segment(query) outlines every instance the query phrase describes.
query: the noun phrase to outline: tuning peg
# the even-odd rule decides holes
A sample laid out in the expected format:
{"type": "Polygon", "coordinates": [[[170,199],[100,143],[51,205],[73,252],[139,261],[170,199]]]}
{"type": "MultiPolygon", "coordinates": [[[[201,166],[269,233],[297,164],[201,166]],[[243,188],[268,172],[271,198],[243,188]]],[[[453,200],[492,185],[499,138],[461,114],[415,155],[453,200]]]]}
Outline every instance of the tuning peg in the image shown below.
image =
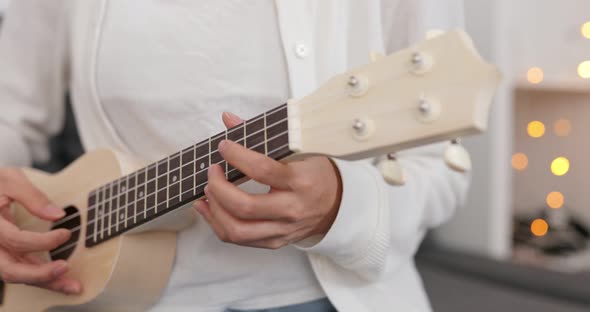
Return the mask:
{"type": "Polygon", "coordinates": [[[370,54],[370,60],[371,62],[375,62],[385,57],[386,56],[382,53],[373,51],[370,54]]]}
{"type": "Polygon", "coordinates": [[[388,154],[386,158],[382,159],[378,162],[377,167],[380,171],[384,179],[388,184],[396,186],[400,186],[405,184],[405,178],[403,170],[401,166],[397,160],[395,154],[388,154]]]}
{"type": "Polygon", "coordinates": [[[452,140],[450,145],[446,149],[444,153],[444,159],[447,165],[452,169],[458,172],[466,172],[471,170],[472,165],[470,156],[466,149],[456,140],[452,140]]]}

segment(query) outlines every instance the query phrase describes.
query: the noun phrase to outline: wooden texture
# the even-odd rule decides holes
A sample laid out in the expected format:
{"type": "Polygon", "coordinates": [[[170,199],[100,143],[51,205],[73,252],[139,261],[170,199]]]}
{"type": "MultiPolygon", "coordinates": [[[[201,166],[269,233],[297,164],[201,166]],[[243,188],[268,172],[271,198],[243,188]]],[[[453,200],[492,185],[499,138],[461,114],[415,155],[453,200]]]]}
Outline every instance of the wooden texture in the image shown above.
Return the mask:
{"type": "Polygon", "coordinates": [[[321,154],[346,159],[360,159],[456,137],[478,133],[486,130],[490,105],[501,76],[495,67],[484,62],[473,47],[471,40],[463,31],[457,30],[444,34],[392,55],[380,58],[374,62],[333,78],[312,94],[298,101],[289,103],[289,129],[300,133],[289,135],[296,152],[308,154],[321,154]],[[421,96],[439,106],[440,114],[437,119],[427,122],[420,121],[419,108],[421,96]],[[365,120],[371,122],[372,134],[363,140],[356,139],[353,126],[355,119],[365,120]],[[417,73],[412,63],[413,53],[421,53],[432,66],[429,70],[417,73]],[[352,88],[349,84],[351,76],[357,77],[358,87],[352,88]]]}

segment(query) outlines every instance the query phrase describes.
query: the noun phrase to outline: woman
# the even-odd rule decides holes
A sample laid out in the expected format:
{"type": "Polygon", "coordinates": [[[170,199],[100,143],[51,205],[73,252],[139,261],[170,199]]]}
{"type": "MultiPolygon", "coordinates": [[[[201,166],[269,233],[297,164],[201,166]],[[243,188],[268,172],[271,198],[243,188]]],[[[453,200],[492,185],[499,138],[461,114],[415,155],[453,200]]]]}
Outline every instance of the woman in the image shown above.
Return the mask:
{"type": "MultiPolygon", "coordinates": [[[[278,1],[161,1],[117,0],[73,1],[16,0],[9,9],[0,42],[0,166],[0,208],[18,200],[39,217],[54,221],[63,214],[11,167],[30,165],[31,161],[47,159],[47,138],[61,129],[63,117],[63,93],[68,88],[72,93],[76,118],[85,150],[109,147],[152,161],[223,130],[219,115],[228,127],[293,98],[303,97],[333,75],[367,62],[369,51],[393,52],[421,39],[426,31],[460,26],[462,13],[460,0],[278,1]]],[[[286,197],[279,201],[271,194],[255,197],[229,185],[212,166],[207,200],[194,203],[203,218],[179,235],[177,258],[169,286],[151,311],[207,311],[275,309],[290,311],[426,311],[430,309],[412,258],[426,231],[448,219],[465,194],[467,178],[445,168],[440,145],[406,152],[402,158],[409,185],[395,188],[386,184],[377,170],[366,161],[348,162],[316,157],[297,164],[282,165],[226,142],[221,152],[233,165],[255,172],[263,162],[271,178],[260,181],[276,188],[284,184],[286,197]],[[284,212],[295,206],[302,212],[289,222],[257,218],[265,208],[284,212]],[[292,166],[301,166],[299,171],[314,191],[314,195],[290,185],[292,166]],[[253,220],[247,220],[235,203],[228,199],[244,198],[252,202],[253,220]],[[235,226],[244,227],[240,235],[230,235],[235,226]]],[[[37,234],[19,231],[5,218],[0,221],[0,271],[5,282],[32,284],[76,296],[85,286],[65,275],[69,268],[64,261],[35,264],[21,256],[30,251],[51,249],[69,238],[66,230],[37,234]]],[[[244,188],[256,193],[268,188],[250,181],[244,188]]]]}

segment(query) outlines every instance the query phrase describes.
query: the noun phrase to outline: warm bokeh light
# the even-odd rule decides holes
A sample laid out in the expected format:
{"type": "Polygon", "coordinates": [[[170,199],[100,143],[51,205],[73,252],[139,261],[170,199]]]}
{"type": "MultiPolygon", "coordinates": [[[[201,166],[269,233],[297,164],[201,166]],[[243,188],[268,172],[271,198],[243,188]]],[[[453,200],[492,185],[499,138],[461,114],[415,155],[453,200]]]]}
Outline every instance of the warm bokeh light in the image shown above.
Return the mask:
{"type": "Polygon", "coordinates": [[[584,23],[581,28],[581,32],[584,37],[590,39],[590,21],[585,23],[584,23]]]}
{"type": "Polygon", "coordinates": [[[546,200],[546,202],[549,207],[555,209],[561,208],[563,206],[564,202],[564,197],[562,193],[560,192],[551,192],[547,195],[546,200]]]}
{"type": "Polygon", "coordinates": [[[530,136],[534,138],[539,138],[543,136],[545,132],[545,126],[542,122],[538,121],[530,121],[527,127],[527,131],[529,135],[530,136]]]}
{"type": "Polygon", "coordinates": [[[586,79],[590,78],[590,61],[585,61],[581,63],[580,64],[578,67],[578,75],[582,78],[586,79]]]}
{"type": "Polygon", "coordinates": [[[547,234],[549,227],[548,223],[545,220],[541,219],[535,219],[531,224],[531,231],[534,235],[539,237],[544,236],[547,234]]]}
{"type": "Polygon", "coordinates": [[[570,163],[568,159],[564,157],[557,157],[552,161],[551,166],[551,170],[554,175],[558,176],[562,176],[566,174],[569,170],[570,166],[570,163]]]}
{"type": "Polygon", "coordinates": [[[556,135],[562,137],[568,136],[570,134],[572,127],[570,120],[563,118],[558,120],[557,120],[554,125],[554,130],[556,135]]]}
{"type": "Polygon", "coordinates": [[[528,166],[528,157],[523,153],[517,153],[512,156],[512,165],[515,170],[519,170],[520,171],[525,170],[528,166]]]}
{"type": "Polygon", "coordinates": [[[531,67],[527,72],[527,80],[532,84],[538,84],[542,82],[544,78],[544,73],[542,69],[538,67],[531,67]]]}

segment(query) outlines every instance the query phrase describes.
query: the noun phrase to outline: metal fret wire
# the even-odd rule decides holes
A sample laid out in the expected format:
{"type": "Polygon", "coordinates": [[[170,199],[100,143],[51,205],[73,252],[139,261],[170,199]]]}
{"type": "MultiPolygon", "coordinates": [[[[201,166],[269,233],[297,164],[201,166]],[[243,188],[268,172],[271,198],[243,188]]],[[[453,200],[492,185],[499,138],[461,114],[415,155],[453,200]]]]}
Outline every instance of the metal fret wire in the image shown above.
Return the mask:
{"type": "MultiPolygon", "coordinates": [[[[163,176],[169,174],[167,173],[160,175],[158,174],[152,179],[147,180],[140,185],[137,185],[132,188],[126,189],[126,195],[133,190],[137,190],[141,187],[146,186],[142,196],[140,197],[136,194],[137,199],[133,202],[136,202],[141,199],[144,199],[149,196],[155,194],[159,191],[165,189],[156,187],[153,193],[147,194],[147,185],[149,182],[156,181],[157,184],[157,179],[163,176]]],[[[97,209],[100,206],[106,203],[110,203],[113,200],[112,193],[107,200],[103,192],[107,187],[111,187],[110,191],[112,192],[112,184],[117,181],[113,181],[100,187],[96,191],[96,195],[100,195],[103,200],[98,201],[93,205],[87,209],[88,212],[97,209]]],[[[289,118],[284,118],[267,127],[250,134],[243,138],[244,142],[244,147],[246,147],[246,139],[254,136],[258,134],[263,131],[266,138],[266,130],[287,120],[289,118]]],[[[183,165],[188,165],[194,163],[195,167],[193,168],[197,168],[198,161],[208,156],[209,167],[211,165],[211,155],[219,151],[212,151],[209,147],[209,153],[205,155],[201,155],[200,159],[195,159],[188,163],[183,165]]],[[[54,223],[54,228],[78,216],[80,213],[76,213],[54,223]]],[[[146,180],[147,178],[147,171],[153,167],[157,170],[157,165],[159,162],[153,164],[138,171],[127,176],[127,181],[129,176],[135,174],[137,179],[137,177],[141,171],[146,171],[146,180]]],[[[192,175],[186,178],[187,179],[191,177],[195,177],[200,173],[205,171],[209,168],[206,167],[196,172],[192,175]]],[[[268,141],[275,139],[280,135],[277,135],[264,142],[259,143],[249,149],[253,149],[268,141]]],[[[197,148],[211,142],[204,142],[194,146],[195,154],[197,148]]],[[[251,121],[252,122],[257,121],[265,117],[261,115],[261,117],[251,121]]],[[[229,132],[233,132],[241,128],[236,128],[229,132]]],[[[245,134],[246,123],[244,124],[243,126],[245,134]]],[[[117,194],[117,198],[125,194],[117,194]]],[[[196,179],[195,180],[195,190],[198,186],[196,184],[196,179]]],[[[182,151],[178,157],[182,158],[182,151]]],[[[182,165],[178,169],[182,170],[182,165]]],[[[286,133],[284,131],[281,135],[286,133]]],[[[225,132],[228,133],[227,129],[225,132]]],[[[215,136],[220,136],[219,134],[215,136]]],[[[125,184],[128,185],[128,182],[125,184]]],[[[210,137],[208,141],[210,141],[210,137]]]]}
{"type": "MultiPolygon", "coordinates": [[[[56,250],[52,252],[51,251],[51,256],[59,254],[71,248],[76,246],[79,242],[73,242],[56,250]]],[[[280,150],[285,148],[289,146],[288,142],[287,144],[283,145],[282,146],[275,149],[269,153],[267,154],[269,155],[280,150]]],[[[80,230],[80,226],[76,226],[78,227],[72,229],[71,232],[74,233],[78,232],[80,230]]],[[[286,131],[272,138],[271,140],[275,138],[285,134],[289,132],[287,131],[286,131]]],[[[85,240],[87,240],[93,236],[88,234],[87,232],[86,234],[85,240]]],[[[136,217],[136,215],[132,216],[134,217],[127,217],[125,221],[125,222],[130,219],[136,217]]],[[[198,187],[202,186],[208,183],[208,181],[207,181],[197,186],[198,187]]],[[[229,172],[233,172],[238,170],[234,168],[229,172]]],[[[95,221],[94,220],[88,223],[87,224],[87,225],[91,224],[95,221]]],[[[147,210],[151,210],[155,208],[156,207],[152,207],[147,210]]],[[[258,146],[263,143],[261,143],[256,146],[258,146]]]]}
{"type": "MultiPolygon", "coordinates": [[[[211,164],[211,155],[217,152],[217,149],[200,158],[192,161],[186,164],[187,165],[191,163],[197,164],[197,161],[202,159],[208,157],[209,167],[211,164]]],[[[146,185],[150,182],[155,181],[157,182],[157,179],[168,174],[166,173],[164,174],[158,175],[152,179],[146,181],[142,184],[146,185]]],[[[148,194],[144,194],[142,198],[152,195],[159,191],[164,189],[163,187],[161,188],[157,187],[152,193],[148,194]]],[[[92,206],[88,210],[96,209],[98,205],[108,202],[108,200],[104,200],[92,206]]],[[[205,168],[198,171],[191,176],[196,178],[196,175],[207,170],[209,168],[205,166],[205,168]]],[[[262,129],[248,136],[249,138],[265,130],[266,129],[262,129]]],[[[261,142],[252,147],[251,149],[255,148],[263,144],[265,142],[261,142]]],[[[277,124],[287,119],[284,119],[271,125],[271,127],[277,124]]],[[[276,136],[268,140],[272,140],[278,137],[276,136]]],[[[137,188],[135,187],[130,189],[127,191],[137,188]]],[[[119,194],[116,196],[120,196],[123,194],[119,194]]],[[[283,132],[283,134],[287,132],[283,132]]],[[[180,167],[177,169],[181,169],[180,167]]],[[[112,199],[112,197],[109,198],[112,199]]]]}
{"type": "MultiPolygon", "coordinates": [[[[208,143],[209,140],[213,138],[218,138],[224,135],[227,137],[227,133],[232,133],[240,129],[240,128],[244,128],[244,133],[246,132],[245,129],[246,125],[260,120],[266,117],[262,115],[257,118],[248,121],[239,127],[227,130],[214,136],[209,138],[206,142],[202,142],[198,144],[193,146],[196,154],[196,148],[200,147],[208,143]]],[[[258,134],[263,131],[284,121],[288,120],[288,118],[283,118],[265,128],[260,129],[242,138],[244,140],[258,134]]],[[[156,168],[158,164],[162,161],[167,160],[173,156],[179,153],[179,157],[182,157],[182,151],[169,156],[157,162],[152,164],[149,166],[138,171],[146,171],[152,167],[156,168]]],[[[117,181],[112,181],[95,190],[98,193],[99,190],[110,185],[117,181]]],[[[279,110],[278,108],[270,112],[266,115],[278,112],[279,110]]],[[[211,151],[209,147],[210,153],[205,156],[213,154],[218,150],[211,151]]],[[[190,162],[195,162],[205,157],[204,156],[200,157],[202,158],[196,159],[190,162]]],[[[146,184],[154,179],[143,182],[146,184]]],[[[278,107],[285,110],[286,110],[286,107],[278,107]]],[[[163,176],[163,174],[156,177],[158,178],[163,176]]],[[[94,208],[98,203],[93,206],[94,208]]],[[[105,201],[100,202],[104,203],[105,201]]]]}
{"type": "MultiPolygon", "coordinates": [[[[159,174],[154,178],[146,181],[134,187],[127,190],[128,191],[133,190],[155,180],[168,174],[170,172],[168,171],[163,174],[159,174]]],[[[188,163],[182,165],[187,165],[192,163],[197,164],[199,160],[201,160],[206,157],[210,156],[218,151],[215,150],[199,158],[188,163]]],[[[89,210],[95,208],[99,205],[108,201],[103,199],[102,201],[98,202],[92,206],[89,210]]],[[[249,138],[260,133],[266,129],[261,129],[247,136],[249,138]]],[[[153,167],[155,169],[157,166],[154,164],[140,170],[141,171],[146,171],[153,167]]],[[[195,146],[195,149],[204,145],[210,142],[206,142],[195,146]]],[[[197,172],[197,174],[201,172],[206,170],[208,168],[205,168],[197,172]]],[[[109,186],[112,182],[104,186],[99,188],[100,189],[104,188],[105,186],[109,186]]],[[[276,124],[287,119],[284,119],[272,125],[274,126],[276,124]]],[[[157,191],[163,190],[163,188],[157,188],[157,191]]],[[[179,167],[176,169],[180,169],[183,167],[179,167]]],[[[154,193],[150,193],[150,195],[154,193]]],[[[119,196],[123,194],[119,194],[119,196]]],[[[146,196],[148,195],[144,195],[144,197],[146,196]]],[[[207,161],[210,162],[210,160],[207,161]]]]}
{"type": "MultiPolygon", "coordinates": [[[[281,133],[276,135],[269,140],[271,140],[275,139],[284,135],[288,133],[288,131],[285,131],[281,133]]],[[[275,149],[268,154],[269,155],[283,148],[288,146],[288,142],[287,144],[275,149]]],[[[200,187],[208,183],[208,181],[203,182],[203,183],[196,185],[195,189],[200,187]]],[[[137,203],[137,199],[127,204],[126,206],[132,205],[137,203]]],[[[157,206],[157,202],[153,207],[148,208],[147,210],[151,210],[155,208],[157,206]]],[[[239,171],[235,168],[227,172],[230,173],[232,172],[239,171]]],[[[262,145],[263,144],[262,142],[252,147],[255,148],[262,145]]],[[[94,220],[89,222],[86,224],[91,224],[94,220]]],[[[111,211],[109,214],[113,214],[115,212],[111,211]]],[[[202,172],[208,169],[203,169],[205,170],[199,171],[202,172]]],[[[152,195],[156,193],[156,192],[149,194],[152,195]]],[[[180,196],[183,194],[180,194],[176,196],[180,196]]],[[[188,176],[185,180],[189,178],[188,176]]]]}
{"type": "MultiPolygon", "coordinates": [[[[127,227],[127,221],[132,218],[127,215],[127,210],[132,204],[134,208],[133,218],[135,223],[137,223],[137,205],[137,201],[144,199],[144,217],[146,217],[149,210],[156,209],[158,204],[157,197],[153,207],[147,208],[147,202],[146,198],[152,195],[157,196],[157,192],[163,189],[157,188],[153,193],[147,194],[147,184],[163,176],[158,174],[155,178],[144,182],[142,185],[136,185],[132,188],[128,189],[129,179],[134,173],[136,178],[138,177],[141,171],[136,172],[126,176],[125,179],[121,179],[110,183],[99,188],[96,192],[97,202],[90,208],[95,208],[106,203],[106,207],[110,208],[108,213],[104,213],[102,209],[89,209],[88,213],[94,210],[96,214],[94,219],[85,225],[89,226],[94,224],[95,228],[92,234],[95,238],[94,239],[95,243],[97,239],[97,232],[100,232],[101,239],[104,238],[106,218],[109,224],[106,230],[110,237],[113,227],[112,223],[113,215],[119,213],[121,208],[125,209],[124,214],[119,214],[125,219],[117,219],[115,216],[116,230],[118,233],[118,228],[121,223],[125,223],[125,227],[127,227]],[[136,195],[138,199],[128,203],[128,197],[131,190],[139,191],[136,195]],[[113,198],[115,182],[118,182],[118,194],[113,198]],[[119,205],[122,196],[126,196],[125,204],[119,205]],[[106,199],[106,188],[109,188],[110,197],[106,199]],[[116,199],[118,208],[117,209],[112,205],[116,199]],[[97,224],[99,221],[101,230],[97,231],[97,224]],[[142,192],[139,190],[143,187],[145,190],[142,197],[142,192]]],[[[271,127],[279,124],[289,118],[284,118],[277,121],[268,127],[259,130],[238,140],[239,142],[243,139],[245,147],[247,144],[246,139],[258,134],[262,131],[264,131],[264,136],[267,137],[267,130],[271,127]]],[[[196,176],[200,173],[208,169],[207,167],[183,179],[178,180],[179,188],[179,201],[187,192],[182,192],[181,181],[185,180],[191,177],[195,178],[195,185],[196,183],[196,176]]],[[[267,150],[266,144],[270,141],[280,137],[288,133],[288,130],[274,136],[269,140],[259,143],[252,147],[253,149],[265,143],[265,150],[267,150]]],[[[251,120],[242,126],[243,131],[246,132],[246,125],[258,121],[263,117],[266,124],[266,116],[261,116],[261,117],[251,120]]],[[[144,169],[147,179],[148,177],[148,170],[153,169],[158,170],[157,166],[161,161],[149,166],[144,169]]],[[[71,215],[57,223],[56,226],[68,221],[80,214],[78,213],[71,215]]],[[[270,155],[288,146],[288,143],[266,154],[270,155]]],[[[240,129],[239,127],[230,131],[225,130],[225,136],[227,139],[227,134],[240,129]]],[[[238,170],[234,168],[228,172],[226,168],[226,176],[238,170]]],[[[179,155],[179,162],[182,162],[182,157],[184,154],[182,151],[178,153],[179,155]]],[[[65,246],[51,254],[56,254],[61,253],[65,246]]],[[[184,164],[183,164],[178,168],[180,176],[182,174],[182,168],[184,164]]],[[[72,234],[78,231],[79,227],[72,229],[72,234]]],[[[196,154],[196,148],[203,145],[194,145],[193,148],[196,154]]],[[[208,152],[209,159],[212,154],[219,151],[208,152]]],[[[206,184],[206,182],[195,187],[194,191],[199,187],[206,184]]],[[[193,160],[189,163],[196,163],[199,159],[193,160]]],[[[168,186],[176,184],[176,182],[170,183],[170,181],[168,186]]],[[[168,162],[173,157],[167,157],[168,162]]],[[[87,235],[86,237],[87,241],[91,236],[87,235]]],[[[274,111],[278,112],[280,108],[274,111]]],[[[218,138],[221,135],[217,135],[218,138]]]]}
{"type": "MultiPolygon", "coordinates": [[[[101,240],[104,236],[104,217],[108,217],[109,223],[107,231],[111,237],[113,217],[116,221],[116,232],[119,232],[120,220],[124,220],[125,228],[127,228],[128,212],[130,205],[134,204],[134,223],[137,223],[137,200],[129,202],[128,197],[131,190],[137,191],[142,185],[137,185],[130,189],[127,188],[131,174],[125,177],[104,186],[102,188],[111,187],[111,193],[109,200],[100,200],[88,209],[89,212],[96,209],[106,202],[111,211],[103,215],[103,219],[100,233],[101,240]],[[118,194],[113,198],[115,182],[119,184],[118,194]],[[120,205],[121,196],[125,196],[126,199],[124,204],[120,205]],[[116,205],[111,204],[116,200],[116,205]],[[125,209],[121,214],[121,208],[125,209]],[[114,214],[120,216],[118,219],[114,214]]],[[[156,178],[141,183],[145,186],[145,193],[147,193],[147,186],[150,182],[155,180],[156,188],[153,193],[143,195],[141,191],[136,196],[140,199],[144,199],[144,218],[147,218],[147,211],[154,209],[156,215],[158,212],[158,206],[162,204],[159,200],[158,193],[165,188],[159,186],[158,178],[171,174],[170,163],[172,158],[179,157],[179,167],[175,168],[182,177],[182,158],[185,154],[186,149],[164,159],[169,167],[164,174],[159,174],[159,167],[163,160],[161,160],[143,169],[147,179],[151,169],[156,170],[156,178]],[[155,202],[153,207],[147,208],[147,198],[151,198],[152,194],[155,202]]],[[[246,126],[262,119],[264,125],[262,129],[258,130],[251,134],[237,140],[244,140],[244,146],[247,146],[247,139],[262,132],[264,136],[264,141],[254,146],[254,149],[264,143],[265,152],[268,156],[267,149],[268,140],[267,135],[268,129],[285,121],[288,117],[280,119],[269,126],[267,124],[267,116],[271,114],[284,112],[287,108],[283,105],[254,119],[245,122],[241,127],[246,134],[246,126]]],[[[169,188],[176,185],[176,181],[170,182],[169,177],[166,186],[167,195],[165,207],[170,207],[169,202],[170,201],[169,188]]],[[[174,198],[178,197],[179,202],[188,191],[182,192],[182,183],[183,179],[178,180],[178,194],[174,198]]],[[[211,151],[211,145],[212,137],[208,138],[209,148],[208,158],[210,167],[212,154],[219,151],[211,151]]],[[[229,133],[233,133],[241,128],[240,127],[224,131],[223,136],[227,139],[229,133]]],[[[205,168],[188,177],[194,177],[195,185],[197,181],[196,176],[206,169],[205,168]]],[[[225,161],[225,167],[226,177],[234,170],[228,171],[228,163],[225,161]]],[[[196,149],[205,144],[199,144],[192,147],[196,155],[196,149]]],[[[190,164],[195,164],[204,157],[199,158],[201,159],[191,160],[190,164]]],[[[106,195],[101,194],[101,187],[96,191],[96,195],[106,195]]],[[[287,133],[284,133],[274,136],[271,140],[279,137],[287,133]]],[[[87,223],[89,227],[93,224],[95,220],[87,223]]],[[[219,134],[213,137],[216,139],[223,135],[219,134]]],[[[98,230],[95,224],[94,233],[98,230]]],[[[134,174],[138,176],[141,171],[139,171],[134,174]]],[[[100,216],[100,207],[97,214],[100,216]]],[[[94,238],[94,243],[98,239],[94,238]]]]}

